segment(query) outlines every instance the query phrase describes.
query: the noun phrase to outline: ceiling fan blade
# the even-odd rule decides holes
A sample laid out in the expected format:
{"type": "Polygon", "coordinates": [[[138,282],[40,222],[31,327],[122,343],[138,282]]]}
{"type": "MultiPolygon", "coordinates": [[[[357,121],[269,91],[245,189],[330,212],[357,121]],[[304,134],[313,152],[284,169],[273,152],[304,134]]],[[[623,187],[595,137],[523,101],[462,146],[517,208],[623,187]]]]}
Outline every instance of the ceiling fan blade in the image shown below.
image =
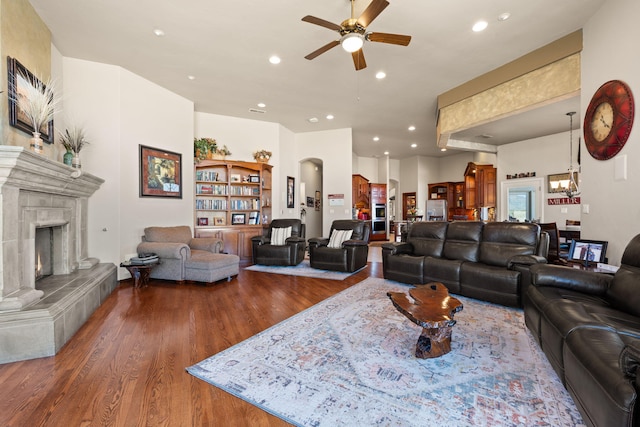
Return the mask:
{"type": "Polygon", "coordinates": [[[385,0],[373,0],[357,20],[359,24],[366,28],[389,4],[389,2],[385,0]]]}
{"type": "Polygon", "coordinates": [[[376,33],[372,32],[367,34],[366,37],[367,40],[373,42],[379,42],[400,45],[405,46],[409,45],[411,40],[411,36],[395,34],[385,33],[376,33]]]}
{"type": "Polygon", "coordinates": [[[306,56],[305,57],[306,59],[311,60],[320,55],[324,53],[334,47],[339,46],[340,42],[336,40],[329,43],[314,51],[306,56]]]}
{"type": "Polygon", "coordinates": [[[303,16],[302,21],[314,24],[336,31],[340,31],[342,28],[341,26],[325,20],[312,16],[308,15],[304,17],[303,16]]]}
{"type": "Polygon", "coordinates": [[[366,68],[367,65],[364,56],[363,49],[359,49],[358,51],[354,52],[352,52],[352,56],[354,63],[354,64],[356,71],[362,70],[362,69],[366,68]]]}

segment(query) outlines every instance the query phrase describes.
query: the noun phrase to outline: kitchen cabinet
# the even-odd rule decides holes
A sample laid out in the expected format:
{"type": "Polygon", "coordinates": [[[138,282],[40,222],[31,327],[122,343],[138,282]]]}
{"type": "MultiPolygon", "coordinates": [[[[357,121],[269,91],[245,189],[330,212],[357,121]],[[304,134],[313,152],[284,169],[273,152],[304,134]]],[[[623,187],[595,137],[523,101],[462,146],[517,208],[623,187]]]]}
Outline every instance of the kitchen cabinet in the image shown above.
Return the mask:
{"type": "Polygon", "coordinates": [[[475,209],[483,207],[496,207],[496,200],[497,170],[491,165],[479,165],[472,162],[469,162],[465,171],[465,179],[464,183],[465,189],[465,207],[468,209],[475,209]]]}
{"type": "Polygon", "coordinates": [[[386,184],[377,184],[374,183],[370,184],[371,196],[371,200],[373,205],[381,204],[386,205],[387,199],[387,188],[386,184]]]}
{"type": "Polygon", "coordinates": [[[355,174],[352,177],[352,202],[354,207],[361,209],[365,209],[369,210],[371,206],[370,189],[369,180],[362,176],[363,175],[355,174]]]}

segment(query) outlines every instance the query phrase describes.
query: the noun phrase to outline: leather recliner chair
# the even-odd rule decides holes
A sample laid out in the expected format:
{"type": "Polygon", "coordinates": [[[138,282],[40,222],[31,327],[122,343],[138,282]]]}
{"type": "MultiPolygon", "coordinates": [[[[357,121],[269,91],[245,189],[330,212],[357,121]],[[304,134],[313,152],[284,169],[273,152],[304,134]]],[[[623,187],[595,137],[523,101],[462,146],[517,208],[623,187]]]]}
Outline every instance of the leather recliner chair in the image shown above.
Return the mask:
{"type": "Polygon", "coordinates": [[[300,219],[274,219],[266,230],[263,236],[256,236],[252,237],[252,256],[254,264],[288,266],[294,266],[299,264],[303,261],[306,247],[305,232],[305,226],[300,219]],[[287,238],[283,245],[275,245],[272,241],[272,236],[275,229],[287,228],[291,226],[291,236],[287,238]]]}
{"type": "Polygon", "coordinates": [[[331,227],[331,232],[342,230],[352,230],[352,234],[349,240],[344,241],[340,248],[333,248],[329,247],[330,238],[313,238],[309,239],[309,248],[310,266],[313,268],[327,270],[346,272],[353,272],[367,265],[368,250],[368,246],[371,230],[369,223],[361,220],[334,220],[331,227]]]}

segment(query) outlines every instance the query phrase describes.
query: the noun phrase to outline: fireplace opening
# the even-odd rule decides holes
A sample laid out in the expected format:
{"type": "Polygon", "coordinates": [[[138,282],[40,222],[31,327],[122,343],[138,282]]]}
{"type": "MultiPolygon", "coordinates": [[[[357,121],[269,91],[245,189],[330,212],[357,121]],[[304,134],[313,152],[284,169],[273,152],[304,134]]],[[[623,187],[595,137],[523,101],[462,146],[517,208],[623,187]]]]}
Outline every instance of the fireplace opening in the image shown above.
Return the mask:
{"type": "Polygon", "coordinates": [[[53,274],[53,227],[46,227],[44,228],[36,228],[35,239],[35,281],[53,274]]]}

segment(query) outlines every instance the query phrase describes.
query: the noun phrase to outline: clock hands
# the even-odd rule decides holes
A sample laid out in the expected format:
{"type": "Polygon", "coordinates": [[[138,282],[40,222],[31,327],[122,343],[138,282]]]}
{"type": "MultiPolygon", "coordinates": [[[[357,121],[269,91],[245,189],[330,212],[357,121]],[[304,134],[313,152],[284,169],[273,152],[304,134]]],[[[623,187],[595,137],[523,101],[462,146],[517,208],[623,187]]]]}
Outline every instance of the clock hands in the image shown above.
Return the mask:
{"type": "Polygon", "coordinates": [[[610,128],[610,126],[605,120],[603,115],[601,113],[600,116],[600,120],[602,123],[606,128],[610,128]]]}

